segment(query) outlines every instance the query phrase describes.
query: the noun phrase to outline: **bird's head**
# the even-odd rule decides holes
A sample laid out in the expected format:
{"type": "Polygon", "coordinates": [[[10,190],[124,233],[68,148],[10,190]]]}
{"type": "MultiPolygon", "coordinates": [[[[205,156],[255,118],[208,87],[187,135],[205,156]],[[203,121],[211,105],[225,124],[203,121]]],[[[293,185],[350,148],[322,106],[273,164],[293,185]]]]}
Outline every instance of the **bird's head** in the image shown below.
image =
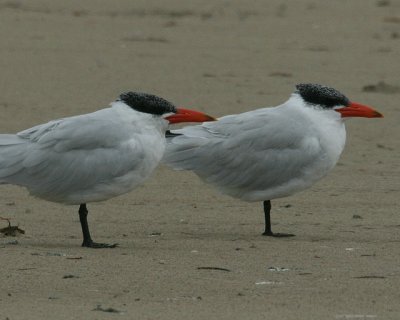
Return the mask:
{"type": "Polygon", "coordinates": [[[135,92],[127,92],[120,95],[118,101],[121,101],[136,111],[149,114],[160,117],[166,120],[171,124],[186,122],[198,122],[215,121],[215,118],[204,113],[198,111],[182,108],[175,107],[173,104],[166,100],[157,96],[151,94],[135,92]]]}
{"type": "Polygon", "coordinates": [[[355,117],[378,118],[383,117],[383,115],[370,107],[362,104],[350,101],[345,95],[333,88],[317,84],[298,84],[296,87],[297,91],[294,93],[299,95],[306,104],[309,105],[324,109],[333,110],[340,113],[342,118],[349,117],[355,117]]]}

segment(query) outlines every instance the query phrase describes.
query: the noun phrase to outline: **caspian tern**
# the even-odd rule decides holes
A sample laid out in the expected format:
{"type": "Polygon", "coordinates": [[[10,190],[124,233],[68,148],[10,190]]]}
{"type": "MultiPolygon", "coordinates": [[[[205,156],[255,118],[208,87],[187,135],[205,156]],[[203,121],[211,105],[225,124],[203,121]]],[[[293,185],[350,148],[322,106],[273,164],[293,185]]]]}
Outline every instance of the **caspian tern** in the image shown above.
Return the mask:
{"type": "Polygon", "coordinates": [[[285,197],[308,188],[327,174],[336,164],[344,148],[346,136],[344,119],[348,117],[358,117],[377,118],[383,116],[368,106],[350,101],[345,95],[332,88],[316,84],[299,84],[289,100],[278,106],[270,108],[263,108],[241,114],[224,116],[216,121],[167,132],[167,148],[162,161],[178,170],[192,170],[204,181],[215,186],[223,193],[245,201],[264,201],[265,229],[263,235],[280,237],[294,235],[271,232],[271,199],[285,197]]]}
{"type": "Polygon", "coordinates": [[[32,195],[49,201],[79,206],[79,214],[83,235],[82,246],[98,248],[115,247],[116,244],[95,243],[90,236],[87,219],[88,211],[85,203],[105,200],[129,192],[148,178],[162,158],[165,148],[165,133],[169,124],[184,122],[200,122],[216,120],[208,115],[195,111],[176,107],[171,103],[157,96],[143,93],[129,92],[123,94],[107,108],[92,113],[55,120],[34,127],[15,134],[0,134],[0,183],[20,185],[26,187],[32,195]]]}

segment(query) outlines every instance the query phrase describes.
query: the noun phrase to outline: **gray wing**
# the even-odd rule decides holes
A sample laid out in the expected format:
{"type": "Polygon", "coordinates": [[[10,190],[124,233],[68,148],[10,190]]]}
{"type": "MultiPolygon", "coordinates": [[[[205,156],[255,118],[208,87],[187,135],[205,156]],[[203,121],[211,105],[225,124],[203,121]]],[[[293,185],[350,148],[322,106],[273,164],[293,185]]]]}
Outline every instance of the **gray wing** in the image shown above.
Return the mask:
{"type": "Polygon", "coordinates": [[[32,194],[45,198],[56,201],[72,191],[78,192],[100,183],[107,183],[116,177],[122,176],[127,172],[133,170],[143,158],[143,146],[130,136],[126,135],[126,130],[120,130],[122,124],[114,122],[112,117],[100,117],[96,113],[85,115],[57,120],[25,130],[15,135],[0,135],[0,182],[22,185],[28,188],[32,194]]]}
{"type": "Polygon", "coordinates": [[[310,128],[300,124],[296,119],[283,116],[277,108],[267,108],[237,115],[224,117],[216,122],[211,122],[196,126],[190,126],[173,132],[182,135],[167,139],[167,148],[163,161],[176,169],[191,170],[207,182],[217,186],[222,192],[232,196],[252,201],[259,198],[284,196],[286,192],[293,193],[299,186],[293,186],[293,192],[290,183],[297,180],[301,185],[303,176],[307,174],[308,167],[321,155],[321,148],[318,140],[308,133],[310,128]]]}

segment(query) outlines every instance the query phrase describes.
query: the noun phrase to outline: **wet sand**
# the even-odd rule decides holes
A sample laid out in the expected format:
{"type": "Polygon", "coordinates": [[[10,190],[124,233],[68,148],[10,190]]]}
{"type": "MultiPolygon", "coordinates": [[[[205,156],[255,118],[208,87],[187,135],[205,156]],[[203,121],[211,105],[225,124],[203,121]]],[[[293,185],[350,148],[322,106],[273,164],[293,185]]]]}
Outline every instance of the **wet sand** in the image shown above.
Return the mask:
{"type": "MultiPolygon", "coordinates": [[[[274,239],[262,237],[263,216],[261,203],[246,203],[220,195],[189,172],[174,172],[163,166],[141,187],[129,194],[101,203],[88,204],[93,239],[103,242],[118,242],[120,247],[110,250],[81,249],[81,235],[77,207],[60,205],[32,198],[24,189],[13,186],[0,186],[0,215],[27,232],[17,237],[0,237],[0,320],[39,319],[267,319],[400,319],[400,313],[400,226],[398,208],[400,183],[399,154],[400,142],[399,101],[400,2],[371,0],[335,1],[153,1],[76,1],[62,2],[38,1],[0,1],[0,36],[2,40],[0,66],[0,132],[11,133],[57,118],[94,111],[109,104],[121,91],[132,90],[157,94],[179,105],[198,109],[217,116],[242,112],[264,106],[272,106],[285,101],[298,82],[314,82],[330,85],[343,92],[353,100],[373,106],[385,115],[385,119],[353,119],[347,122],[348,142],[339,164],[329,176],[308,190],[291,197],[273,201],[273,230],[297,234],[294,238],[274,239]]],[[[0,229],[8,224],[0,221],[0,229]]]]}

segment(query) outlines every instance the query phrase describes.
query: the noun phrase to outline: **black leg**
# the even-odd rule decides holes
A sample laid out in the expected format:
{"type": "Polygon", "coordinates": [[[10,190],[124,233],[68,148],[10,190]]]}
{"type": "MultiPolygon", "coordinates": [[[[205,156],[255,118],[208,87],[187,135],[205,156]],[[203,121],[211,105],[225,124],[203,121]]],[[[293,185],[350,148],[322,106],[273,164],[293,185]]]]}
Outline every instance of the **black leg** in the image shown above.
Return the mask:
{"type": "Polygon", "coordinates": [[[263,202],[264,207],[265,221],[265,230],[263,234],[261,234],[265,236],[280,237],[290,237],[294,236],[294,234],[278,233],[273,233],[271,227],[271,219],[270,215],[271,207],[271,201],[269,200],[267,200],[263,202]]]}
{"type": "Polygon", "coordinates": [[[83,237],[83,241],[82,246],[84,247],[97,248],[114,248],[118,245],[116,244],[97,243],[93,241],[90,235],[89,228],[87,220],[88,211],[86,205],[87,204],[81,204],[79,208],[79,216],[82,229],[83,237]]]}

